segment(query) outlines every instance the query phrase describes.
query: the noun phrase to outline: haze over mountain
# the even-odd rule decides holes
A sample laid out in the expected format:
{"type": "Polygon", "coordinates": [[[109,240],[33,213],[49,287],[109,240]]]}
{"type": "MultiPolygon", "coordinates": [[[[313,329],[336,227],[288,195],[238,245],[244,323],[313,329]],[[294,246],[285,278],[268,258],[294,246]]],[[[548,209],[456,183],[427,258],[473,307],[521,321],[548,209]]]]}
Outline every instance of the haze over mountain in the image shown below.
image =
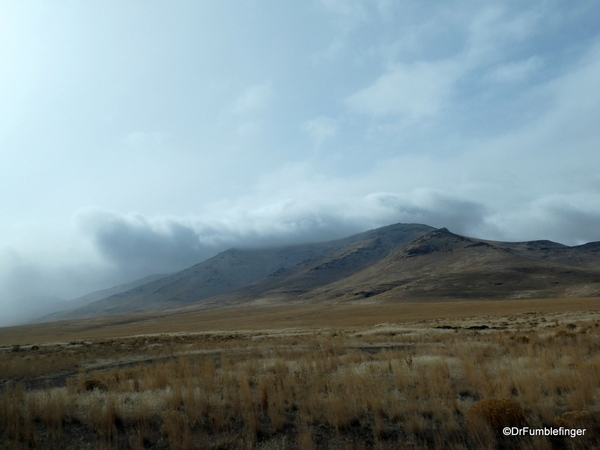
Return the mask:
{"type": "Polygon", "coordinates": [[[600,242],[571,247],[549,241],[511,242],[486,241],[457,235],[444,228],[437,229],[422,224],[396,224],[329,242],[263,249],[230,249],[180,272],[160,278],[61,314],[55,314],[44,319],[93,317],[189,306],[208,308],[244,303],[270,304],[296,302],[415,301],[474,299],[503,299],[600,296],[600,242]]]}
{"type": "MultiPolygon", "coordinates": [[[[149,283],[167,276],[166,274],[158,274],[156,275],[150,275],[134,281],[98,291],[93,292],[77,298],[77,299],[56,301],[51,304],[44,312],[44,320],[61,317],[64,312],[76,309],[119,293],[124,292],[149,283]]],[[[40,313],[38,310],[38,316],[40,313]]]]}

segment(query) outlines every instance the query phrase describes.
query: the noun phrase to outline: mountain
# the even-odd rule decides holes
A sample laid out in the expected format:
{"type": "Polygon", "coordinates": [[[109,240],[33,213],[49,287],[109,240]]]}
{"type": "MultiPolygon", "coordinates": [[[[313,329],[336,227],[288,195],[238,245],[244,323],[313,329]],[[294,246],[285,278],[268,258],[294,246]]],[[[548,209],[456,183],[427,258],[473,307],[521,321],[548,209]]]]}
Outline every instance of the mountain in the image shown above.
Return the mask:
{"type": "MultiPolygon", "coordinates": [[[[89,317],[178,307],[205,300],[206,305],[220,305],[229,303],[223,295],[251,285],[260,280],[264,280],[267,286],[276,288],[281,279],[291,280],[294,289],[303,290],[331,282],[349,275],[388,255],[395,249],[434,229],[426,225],[412,224],[396,224],[329,242],[263,249],[230,249],[185,270],[123,292],[118,293],[63,314],[60,318],[79,317],[89,317]],[[302,272],[308,267],[319,267],[324,270],[315,269],[314,273],[307,275],[302,272]]],[[[255,290],[252,286],[248,295],[260,294],[255,290]]]]}
{"type": "Polygon", "coordinates": [[[379,300],[484,299],[571,297],[600,296],[600,260],[599,245],[589,245],[570,247],[548,241],[538,241],[515,243],[493,242],[459,236],[443,228],[423,235],[403,248],[368,268],[347,278],[312,291],[307,299],[347,301],[375,297],[379,300]]]}
{"type": "Polygon", "coordinates": [[[507,242],[489,241],[457,235],[444,228],[439,229],[419,224],[394,224],[331,242],[265,249],[231,249],[190,268],[89,304],[71,311],[62,317],[89,317],[183,307],[204,308],[246,303],[411,301],[466,299],[490,299],[600,296],[600,242],[571,247],[549,241],[507,242]]]}
{"type": "Polygon", "coordinates": [[[333,283],[340,282],[370,267],[421,236],[435,230],[431,227],[417,224],[396,224],[353,236],[351,241],[345,246],[327,254],[321,258],[305,260],[295,266],[282,269],[261,280],[237,290],[229,297],[238,301],[246,301],[258,297],[264,301],[289,301],[294,299],[311,297],[310,293],[314,290],[333,283]]]}
{"type": "Polygon", "coordinates": [[[167,276],[166,274],[157,274],[144,277],[131,282],[105,289],[93,292],[71,300],[63,300],[53,303],[51,310],[43,311],[44,315],[40,316],[41,311],[37,311],[39,317],[29,322],[32,323],[61,319],[67,317],[70,311],[119,293],[124,292],[149,283],[167,276]]]}

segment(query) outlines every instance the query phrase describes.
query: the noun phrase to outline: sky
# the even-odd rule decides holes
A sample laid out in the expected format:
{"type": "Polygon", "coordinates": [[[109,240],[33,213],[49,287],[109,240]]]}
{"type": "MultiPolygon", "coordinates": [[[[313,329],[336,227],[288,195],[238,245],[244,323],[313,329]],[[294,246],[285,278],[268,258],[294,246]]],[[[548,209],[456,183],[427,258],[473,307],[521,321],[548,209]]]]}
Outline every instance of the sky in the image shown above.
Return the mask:
{"type": "Polygon", "coordinates": [[[478,238],[514,241],[548,239],[572,246],[600,239],[600,5],[597,1],[379,0],[308,0],[295,3],[273,0],[141,1],[0,1],[0,321],[21,309],[34,309],[51,298],[69,299],[148,275],[184,269],[230,247],[281,245],[332,239],[394,223],[422,223],[478,238]]]}

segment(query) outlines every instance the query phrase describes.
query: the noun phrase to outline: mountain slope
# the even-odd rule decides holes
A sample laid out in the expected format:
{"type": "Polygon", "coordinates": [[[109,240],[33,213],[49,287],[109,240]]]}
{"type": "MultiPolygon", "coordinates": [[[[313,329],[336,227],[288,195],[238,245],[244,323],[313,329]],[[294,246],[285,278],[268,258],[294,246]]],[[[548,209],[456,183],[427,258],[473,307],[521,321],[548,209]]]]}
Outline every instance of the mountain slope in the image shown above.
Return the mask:
{"type": "Polygon", "coordinates": [[[272,301],[280,301],[291,300],[308,293],[314,289],[345,279],[375,264],[420,236],[435,229],[434,228],[417,224],[397,224],[367,232],[359,235],[349,244],[318,259],[304,261],[296,266],[283,269],[273,273],[268,277],[235,291],[230,297],[242,301],[258,297],[272,301]]]}
{"type": "MultiPolygon", "coordinates": [[[[224,301],[222,296],[250,285],[258,280],[265,279],[265,286],[276,286],[279,278],[289,279],[301,274],[294,282],[294,286],[299,286],[304,290],[330,282],[349,275],[386,256],[394,249],[434,229],[426,225],[410,224],[396,224],[330,242],[264,249],[230,249],[190,268],[133,289],[113,295],[67,313],[64,317],[88,317],[177,307],[220,296],[210,302],[219,304],[224,301]],[[324,268],[318,275],[301,276],[303,270],[318,267],[324,268]]],[[[250,289],[249,295],[254,296],[267,289],[260,287],[258,291],[250,289]]]]}
{"type": "Polygon", "coordinates": [[[490,299],[600,296],[600,242],[571,247],[547,241],[511,242],[488,241],[456,235],[443,228],[439,229],[417,224],[396,224],[330,242],[266,249],[231,249],[185,270],[103,299],[69,312],[65,317],[89,317],[182,307],[199,309],[242,303],[332,302],[397,301],[421,301],[447,299],[490,299]]]}
{"type": "Polygon", "coordinates": [[[157,274],[147,276],[137,280],[87,294],[75,299],[68,300],[64,300],[59,303],[54,304],[52,312],[48,311],[42,316],[30,321],[32,323],[56,320],[68,317],[71,311],[73,310],[114,295],[137,288],[138,287],[166,277],[168,274],[157,274]]]}
{"type": "Polygon", "coordinates": [[[600,259],[600,242],[592,242],[582,245],[571,247],[550,241],[544,240],[537,241],[517,242],[513,243],[505,242],[483,241],[503,248],[510,249],[526,256],[551,262],[555,262],[574,266],[597,267],[600,259]]]}
{"type": "Polygon", "coordinates": [[[508,243],[484,241],[456,235],[445,229],[438,229],[418,238],[397,252],[365,270],[339,281],[312,291],[306,299],[349,301],[369,298],[378,300],[477,299],[564,297],[600,295],[600,257],[593,246],[584,247],[569,247],[547,241],[537,241],[522,243],[508,243]]]}

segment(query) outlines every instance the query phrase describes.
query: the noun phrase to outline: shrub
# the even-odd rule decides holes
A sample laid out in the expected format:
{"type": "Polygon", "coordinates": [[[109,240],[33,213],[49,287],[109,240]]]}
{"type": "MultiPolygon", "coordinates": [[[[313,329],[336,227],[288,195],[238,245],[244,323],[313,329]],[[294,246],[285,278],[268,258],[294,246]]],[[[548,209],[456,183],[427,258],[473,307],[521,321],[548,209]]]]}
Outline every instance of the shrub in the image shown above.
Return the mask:
{"type": "Polygon", "coordinates": [[[465,415],[465,425],[470,432],[483,423],[496,432],[500,432],[505,427],[520,427],[526,425],[527,421],[525,413],[519,404],[511,400],[505,399],[489,398],[477,402],[470,406],[465,415]]]}
{"type": "Polygon", "coordinates": [[[600,413],[594,413],[587,411],[569,411],[555,418],[554,421],[557,426],[567,428],[588,428],[586,429],[597,428],[600,424],[600,413]]]}
{"type": "Polygon", "coordinates": [[[86,391],[91,391],[95,390],[106,391],[108,390],[107,385],[102,382],[98,380],[94,379],[90,379],[85,381],[85,385],[84,386],[86,391]]]}

